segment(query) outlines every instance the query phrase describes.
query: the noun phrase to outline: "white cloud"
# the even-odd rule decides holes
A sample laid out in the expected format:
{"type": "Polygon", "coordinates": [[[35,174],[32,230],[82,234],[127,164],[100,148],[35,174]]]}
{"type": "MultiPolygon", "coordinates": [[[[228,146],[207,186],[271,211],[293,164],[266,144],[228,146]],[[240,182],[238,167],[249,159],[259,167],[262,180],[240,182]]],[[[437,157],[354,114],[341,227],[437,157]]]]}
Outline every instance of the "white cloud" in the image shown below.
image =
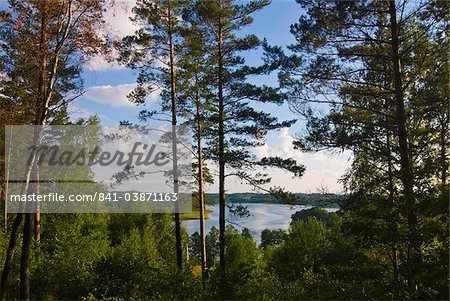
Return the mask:
{"type": "MultiPolygon", "coordinates": [[[[85,62],[84,67],[86,70],[93,71],[107,71],[124,69],[125,67],[126,66],[120,64],[115,60],[110,61],[100,55],[97,55],[90,58],[85,62]]],[[[116,57],[113,53],[111,57],[116,57]]]]}
{"type": "Polygon", "coordinates": [[[88,118],[94,114],[85,108],[77,106],[78,105],[73,105],[73,103],[70,103],[69,106],[69,115],[73,121],[74,121],[80,118],[88,118]]]}
{"type": "Polygon", "coordinates": [[[342,185],[338,181],[342,176],[351,163],[352,154],[351,151],[345,151],[334,154],[328,154],[325,152],[320,152],[309,154],[305,154],[303,163],[306,167],[305,175],[300,179],[301,185],[305,188],[307,192],[317,192],[317,189],[324,187],[328,189],[329,192],[335,192],[340,193],[343,189],[342,185]]]}
{"type": "MultiPolygon", "coordinates": [[[[105,23],[101,33],[107,36],[111,37],[115,40],[119,40],[126,36],[134,34],[138,27],[130,20],[130,16],[132,16],[132,8],[136,5],[136,1],[130,0],[126,1],[114,1],[114,5],[107,7],[104,16],[105,23]]],[[[111,55],[112,60],[107,60],[100,55],[91,57],[85,64],[85,68],[90,71],[99,71],[118,70],[126,67],[116,62],[117,54],[114,50],[111,50],[111,55]]]]}
{"type": "Polygon", "coordinates": [[[269,137],[268,142],[262,146],[255,149],[256,155],[260,158],[272,156],[279,156],[283,158],[291,158],[296,160],[300,163],[303,159],[303,154],[298,150],[294,149],[293,143],[294,139],[290,134],[288,128],[281,129],[276,137],[269,137]]]}
{"type": "Polygon", "coordinates": [[[118,123],[114,121],[109,117],[104,114],[99,114],[91,111],[81,106],[76,105],[75,106],[73,102],[69,104],[69,114],[70,118],[73,122],[80,118],[82,118],[86,119],[92,116],[96,115],[100,119],[100,123],[105,124],[113,124],[118,123]]]}
{"type": "MultiPolygon", "coordinates": [[[[97,86],[89,87],[83,96],[84,99],[98,103],[108,105],[114,107],[131,107],[136,105],[128,101],[127,95],[135,89],[137,85],[136,83],[132,83],[128,84],[124,84],[113,86],[109,85],[97,86]]],[[[153,95],[152,97],[156,98],[157,96],[153,95]]]]}
{"type": "Polygon", "coordinates": [[[311,167],[318,168],[322,168],[326,169],[327,168],[335,170],[336,169],[341,170],[345,170],[349,166],[348,159],[352,156],[352,152],[348,150],[335,154],[328,154],[324,152],[319,152],[308,154],[308,162],[311,167]]]}
{"type": "MultiPolygon", "coordinates": [[[[319,188],[326,187],[331,192],[342,192],[342,186],[338,181],[350,165],[352,155],[351,151],[345,151],[341,153],[331,154],[325,152],[309,153],[303,153],[299,150],[295,149],[292,144],[295,139],[289,134],[289,130],[286,128],[279,131],[276,135],[270,134],[265,145],[256,149],[255,152],[258,158],[270,156],[279,156],[283,158],[292,158],[305,165],[306,170],[304,174],[301,178],[293,178],[289,173],[275,168],[270,169],[269,175],[273,178],[269,186],[279,186],[286,187],[287,190],[295,192],[316,192],[319,188]]],[[[240,185],[240,183],[234,183],[230,182],[230,191],[247,191],[249,187],[240,185]]]]}
{"type": "Polygon", "coordinates": [[[122,37],[133,34],[137,30],[137,26],[130,20],[130,16],[132,16],[132,8],[136,5],[136,1],[130,1],[115,1],[114,5],[106,10],[104,14],[105,23],[105,31],[118,37],[122,37]]]}

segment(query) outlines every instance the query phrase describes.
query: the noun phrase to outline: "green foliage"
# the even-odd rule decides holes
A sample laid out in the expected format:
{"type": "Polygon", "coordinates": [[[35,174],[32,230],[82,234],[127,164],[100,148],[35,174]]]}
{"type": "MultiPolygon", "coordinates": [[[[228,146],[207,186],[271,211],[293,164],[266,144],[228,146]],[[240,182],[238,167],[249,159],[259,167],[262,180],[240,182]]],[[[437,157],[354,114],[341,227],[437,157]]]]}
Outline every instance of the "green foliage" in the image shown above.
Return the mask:
{"type": "Polygon", "coordinates": [[[291,216],[293,222],[298,221],[307,221],[311,218],[315,218],[318,220],[322,221],[327,227],[330,227],[334,224],[335,220],[335,216],[331,213],[330,213],[325,210],[318,207],[314,207],[312,208],[298,211],[291,216]]]}
{"type": "MultiPolygon", "coordinates": [[[[344,219],[343,225],[346,235],[358,237],[356,246],[366,257],[360,271],[365,294],[382,298],[436,298],[442,294],[442,282],[436,281],[433,290],[427,280],[435,277],[427,264],[427,250],[437,250],[448,242],[448,231],[438,232],[439,225],[448,227],[448,218],[436,219],[435,216],[448,216],[448,211],[435,202],[442,198],[448,199],[448,193],[444,186],[448,186],[448,80],[443,80],[439,73],[443,70],[448,73],[448,43],[442,43],[447,14],[442,9],[449,6],[438,1],[355,1],[297,0],[305,12],[290,29],[297,42],[288,47],[292,54],[286,55],[281,48],[266,46],[266,66],[279,69],[279,82],[294,111],[306,119],[306,133],[295,142],[296,147],[304,151],[337,150],[351,150],[354,158],[351,166],[341,180],[349,196],[344,204],[348,219],[344,219]],[[384,280],[377,283],[376,276],[384,280]]],[[[434,271],[442,271],[441,267],[448,267],[448,261],[438,256],[434,271]]],[[[353,296],[367,297],[352,287],[353,296]]],[[[299,212],[300,217],[309,212],[299,212]]]]}
{"type": "Polygon", "coordinates": [[[288,281],[292,281],[305,271],[312,269],[317,266],[321,257],[320,255],[325,247],[326,237],[329,231],[324,225],[323,223],[313,218],[307,222],[299,221],[294,221],[291,226],[290,233],[281,246],[274,251],[272,262],[270,265],[276,272],[279,276],[288,281]]]}
{"type": "MultiPolygon", "coordinates": [[[[218,230],[214,227],[206,238],[208,276],[206,283],[206,291],[202,289],[201,278],[194,268],[199,262],[199,234],[191,236],[190,250],[191,260],[181,272],[175,265],[175,239],[173,235],[173,224],[170,216],[159,214],[145,215],[141,214],[87,215],[66,214],[62,215],[45,215],[40,254],[33,262],[31,280],[34,297],[38,299],[54,300],[67,299],[105,300],[192,299],[263,299],[267,300],[340,299],[391,299],[408,292],[394,290],[395,281],[392,277],[392,260],[384,254],[391,251],[391,243],[399,238],[378,229],[390,227],[385,221],[386,208],[379,207],[380,202],[366,200],[366,207],[354,207],[350,204],[335,215],[333,225],[327,226],[319,219],[309,216],[307,220],[293,221],[288,232],[280,230],[263,230],[260,247],[255,242],[246,228],[240,232],[231,226],[227,226],[226,271],[226,283],[222,287],[218,264],[218,230]]],[[[446,278],[448,274],[448,243],[444,234],[446,227],[446,216],[436,215],[423,221],[425,237],[423,268],[430,272],[423,273],[420,279],[430,299],[446,299],[448,295],[446,278]]],[[[10,282],[11,298],[16,296],[18,279],[10,282]]],[[[446,205],[442,199],[428,200],[433,203],[435,208],[446,205]]],[[[5,246],[6,240],[3,236],[0,243],[5,246]]],[[[406,267],[399,265],[399,270],[406,267]]]]}
{"type": "Polygon", "coordinates": [[[206,263],[207,267],[213,267],[218,258],[219,252],[219,232],[217,228],[213,227],[212,227],[210,231],[206,236],[205,238],[206,254],[206,263]]]}
{"type": "Polygon", "coordinates": [[[260,246],[264,249],[268,248],[269,247],[276,246],[280,244],[286,239],[287,235],[285,231],[280,229],[276,230],[275,230],[266,229],[262,231],[261,236],[261,242],[260,246]]]}
{"type": "Polygon", "coordinates": [[[35,298],[40,299],[75,299],[87,294],[94,286],[93,276],[95,264],[107,254],[109,245],[106,228],[108,217],[104,215],[84,214],[66,214],[64,215],[45,215],[42,225],[42,237],[44,237],[39,250],[39,256],[35,263],[31,279],[31,283],[35,298]]]}
{"type": "MultiPolygon", "coordinates": [[[[218,228],[212,227],[209,233],[205,237],[206,259],[206,266],[209,268],[214,268],[218,258],[219,252],[219,241],[218,239],[219,235],[218,228]]],[[[191,235],[190,239],[189,248],[189,252],[191,257],[191,261],[195,264],[200,264],[201,260],[201,241],[200,235],[197,231],[191,235]]]]}
{"type": "Polygon", "coordinates": [[[226,237],[227,245],[225,258],[226,262],[226,273],[225,278],[227,282],[225,288],[228,293],[224,296],[228,299],[248,299],[258,294],[254,286],[256,278],[257,280],[263,272],[262,252],[256,245],[252,238],[245,229],[241,234],[231,228],[227,229],[226,237]]]}

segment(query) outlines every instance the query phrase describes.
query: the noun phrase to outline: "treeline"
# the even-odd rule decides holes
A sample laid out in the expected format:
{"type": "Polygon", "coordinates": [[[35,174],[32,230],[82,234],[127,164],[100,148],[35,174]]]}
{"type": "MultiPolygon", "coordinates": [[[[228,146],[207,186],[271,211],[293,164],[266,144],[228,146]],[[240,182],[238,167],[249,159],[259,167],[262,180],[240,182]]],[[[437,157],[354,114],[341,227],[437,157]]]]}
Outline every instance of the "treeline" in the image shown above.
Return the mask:
{"type": "MultiPolygon", "coordinates": [[[[293,193],[293,201],[288,204],[293,205],[304,205],[309,206],[332,207],[336,207],[344,203],[345,196],[331,193],[293,193]]],[[[266,193],[227,193],[225,197],[226,201],[232,203],[256,203],[277,204],[284,203],[283,200],[273,195],[266,193]]],[[[217,204],[219,199],[218,194],[210,193],[205,193],[206,200],[206,204],[211,204],[209,205],[217,204]]]]}
{"type": "MultiPolygon", "coordinates": [[[[184,270],[180,271],[176,266],[175,238],[173,234],[173,219],[168,215],[161,214],[65,215],[50,215],[42,221],[43,237],[39,258],[33,264],[31,275],[31,287],[34,298],[41,300],[53,299],[110,300],[186,299],[207,300],[217,299],[290,300],[318,299],[323,300],[350,299],[388,299],[393,297],[388,268],[381,253],[367,253],[367,242],[362,239],[353,220],[357,214],[347,213],[331,214],[315,209],[292,222],[289,230],[263,230],[259,246],[249,230],[227,226],[226,280],[224,284],[219,271],[219,231],[214,227],[206,237],[206,262],[208,274],[206,281],[206,290],[202,289],[200,261],[201,257],[200,235],[196,232],[190,237],[183,231],[183,255],[186,259],[184,270]],[[332,221],[328,226],[324,220],[332,221]]],[[[433,272],[422,279],[433,299],[445,300],[448,295],[446,276],[448,272],[438,261],[428,262],[433,272]]],[[[18,298],[18,281],[12,281],[10,298],[18,298]]],[[[20,268],[18,261],[13,268],[14,273],[20,268]]],[[[8,242],[2,239],[2,248],[8,242]]]]}

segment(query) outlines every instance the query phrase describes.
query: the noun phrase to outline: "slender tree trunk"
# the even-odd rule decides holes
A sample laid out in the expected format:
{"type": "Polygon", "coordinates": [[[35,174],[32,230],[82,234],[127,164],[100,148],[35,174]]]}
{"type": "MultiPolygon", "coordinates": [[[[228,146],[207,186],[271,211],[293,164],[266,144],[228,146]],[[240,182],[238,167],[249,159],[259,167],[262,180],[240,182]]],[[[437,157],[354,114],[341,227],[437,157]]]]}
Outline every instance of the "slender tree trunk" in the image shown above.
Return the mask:
{"type": "MultiPolygon", "coordinates": [[[[54,61],[52,66],[51,73],[47,80],[47,58],[48,54],[47,35],[47,23],[49,4],[49,0],[42,0],[37,4],[41,11],[41,21],[39,49],[40,51],[40,72],[38,80],[38,98],[36,104],[36,114],[35,125],[41,126],[40,130],[37,130],[38,134],[37,139],[42,135],[42,127],[46,125],[49,103],[52,96],[58,65],[60,52],[65,39],[68,37],[71,26],[70,25],[72,18],[72,1],[67,2],[67,17],[68,19],[66,28],[61,27],[60,29],[63,34],[60,40],[55,47],[54,61]],[[45,84],[48,79],[48,90],[45,84]]],[[[40,214],[35,215],[31,213],[19,213],[14,222],[12,227],[11,236],[4,268],[2,273],[1,296],[2,300],[6,298],[7,281],[13,260],[15,247],[17,243],[18,233],[23,217],[25,217],[25,221],[21,259],[20,278],[20,296],[22,300],[30,300],[29,279],[33,217],[37,219],[35,233],[37,238],[40,238],[40,214]]],[[[30,188],[29,186],[31,173],[35,158],[35,154],[33,154],[33,159],[26,173],[26,180],[21,189],[21,194],[35,192],[30,190],[37,187],[30,188]]],[[[37,181],[39,178],[37,171],[33,178],[37,181]]]]}
{"type": "MultiPolygon", "coordinates": [[[[174,54],[173,37],[173,18],[171,12],[172,8],[171,5],[171,1],[169,0],[167,9],[168,19],[169,51],[170,49],[170,65],[171,87],[171,98],[172,136],[173,169],[174,185],[174,193],[178,193],[179,191],[178,171],[177,152],[177,135],[176,131],[177,119],[176,104],[175,61],[174,54]]],[[[178,210],[178,202],[177,202],[174,216],[175,222],[176,248],[177,260],[177,265],[179,269],[182,269],[182,251],[181,228],[180,216],[178,210]]]]}
{"type": "Polygon", "coordinates": [[[399,26],[397,22],[396,7],[395,0],[389,0],[390,23],[392,39],[391,41],[392,53],[393,75],[395,95],[395,105],[397,128],[397,132],[399,144],[401,175],[401,179],[403,186],[404,197],[406,199],[409,236],[410,260],[408,263],[408,289],[411,294],[415,289],[415,273],[417,265],[421,262],[420,243],[417,227],[417,218],[415,206],[415,199],[413,191],[413,178],[412,167],[409,154],[409,148],[407,134],[407,122],[405,108],[402,75],[401,58],[399,50],[399,26]]]}
{"type": "MultiPolygon", "coordinates": [[[[40,211],[40,207],[39,203],[36,203],[35,224],[35,236],[36,248],[37,248],[36,252],[36,256],[38,257],[40,253],[40,242],[41,238],[40,225],[40,218],[41,220],[40,211]]],[[[39,195],[40,193],[40,172],[39,167],[40,166],[36,165],[36,180],[35,184],[36,190],[36,194],[39,195]]]]}
{"type": "Polygon", "coordinates": [[[204,213],[205,215],[204,196],[204,185],[203,162],[202,135],[202,125],[201,114],[200,99],[197,90],[196,105],[197,133],[198,164],[198,195],[200,218],[200,227],[201,249],[201,258],[202,280],[202,285],[205,289],[206,271],[206,256],[205,233],[205,220],[204,213]]]}
{"type": "MultiPolygon", "coordinates": [[[[225,244],[226,246],[225,237],[225,167],[224,126],[225,116],[224,107],[223,84],[223,45],[222,20],[219,14],[218,23],[218,82],[219,122],[218,126],[219,150],[219,253],[222,282],[225,280],[225,244]]],[[[218,0],[219,6],[221,6],[221,0],[218,0]]]]}
{"type": "MultiPolygon", "coordinates": [[[[41,18],[40,39],[40,70],[38,91],[40,99],[37,104],[38,111],[37,109],[36,125],[45,125],[46,121],[48,101],[46,90],[47,68],[47,56],[48,52],[47,45],[47,10],[49,7],[48,0],[44,0],[41,4],[41,10],[42,14],[41,18]]],[[[20,296],[21,300],[30,300],[30,263],[31,245],[32,231],[33,217],[37,218],[37,214],[25,213],[25,219],[22,248],[20,274],[20,296]]],[[[38,178],[37,174],[34,174],[33,180],[37,180],[38,178]]],[[[35,233],[39,227],[37,221],[35,225],[36,226],[35,233]]],[[[33,184],[34,189],[36,188],[33,184]]]]}
{"type": "Polygon", "coordinates": [[[23,213],[18,213],[15,218],[11,227],[11,235],[8,247],[5,261],[4,266],[1,277],[0,292],[0,301],[7,301],[7,293],[8,281],[9,275],[11,271],[14,257],[15,253],[15,249],[18,241],[20,227],[22,223],[23,217],[23,213]]]}
{"type": "MultiPolygon", "coordinates": [[[[7,299],[8,278],[11,270],[14,258],[16,245],[18,240],[20,227],[24,216],[32,218],[32,214],[22,213],[22,208],[20,204],[19,210],[11,228],[11,235],[4,265],[1,277],[0,293],[0,297],[1,301],[6,301],[7,299]]],[[[25,181],[22,185],[20,194],[22,195],[30,192],[30,186],[29,188],[32,172],[36,157],[36,153],[34,151],[32,154],[32,159],[30,165],[26,168],[25,173],[25,181]]],[[[21,270],[21,289],[22,287],[22,283],[27,284],[28,280],[26,279],[22,280],[22,267],[21,270]]],[[[30,236],[29,238],[31,241],[31,227],[29,231],[30,236]]],[[[25,261],[26,266],[26,259],[28,258],[21,256],[25,261]]],[[[29,249],[32,246],[28,246],[29,249]]],[[[26,269],[23,270],[26,272],[26,269]]],[[[21,296],[23,295],[21,292],[21,296]]],[[[28,259],[29,262],[29,256],[28,259]]]]}
{"type": "MultiPolygon", "coordinates": [[[[3,197],[4,205],[4,229],[3,229],[5,234],[7,234],[7,217],[8,219],[7,212],[7,202],[6,193],[6,189],[0,188],[0,197],[3,197]]],[[[7,183],[7,180],[6,181],[7,183]]],[[[7,187],[7,184],[6,185],[7,187]]]]}
{"type": "Polygon", "coordinates": [[[29,213],[25,213],[25,220],[23,236],[23,240],[21,257],[20,274],[20,299],[26,301],[30,300],[30,289],[29,285],[30,269],[30,261],[32,229],[33,214],[29,213]]]}
{"type": "Polygon", "coordinates": [[[441,177],[442,192],[445,193],[447,190],[447,172],[448,168],[447,159],[446,152],[447,154],[446,148],[447,142],[448,122],[448,118],[446,117],[445,116],[441,122],[440,141],[440,149],[441,173],[440,177],[441,177]]]}
{"type": "Polygon", "coordinates": [[[10,133],[9,140],[8,153],[7,164],[5,176],[6,177],[4,195],[4,230],[6,234],[7,232],[8,212],[8,205],[7,198],[9,185],[10,169],[10,162],[12,147],[12,133],[13,131],[11,125],[10,128],[10,133]]]}
{"type": "Polygon", "coordinates": [[[36,204],[35,222],[35,238],[38,249],[40,245],[41,236],[40,233],[40,208],[39,204],[36,204]]]}
{"type": "MultiPolygon", "coordinates": [[[[392,210],[395,210],[394,187],[394,180],[392,159],[391,150],[390,132],[388,127],[386,127],[386,140],[388,156],[388,166],[389,188],[389,196],[392,206],[392,210]]],[[[398,278],[398,256],[397,243],[395,239],[391,245],[392,256],[393,282],[393,291],[394,299],[399,299],[398,290],[399,289],[398,284],[399,283],[398,278]]],[[[398,229],[398,224],[397,226],[398,219],[397,215],[391,217],[392,230],[396,236],[398,229]]],[[[390,124],[389,123],[386,117],[386,125],[390,124]]]]}
{"type": "MultiPolygon", "coordinates": [[[[41,28],[40,44],[41,62],[40,61],[41,67],[39,79],[39,85],[38,89],[41,99],[38,104],[38,121],[36,124],[40,125],[45,123],[45,120],[47,112],[47,96],[46,85],[47,63],[47,52],[48,54],[47,45],[47,18],[48,0],[46,0],[41,4],[43,5],[42,9],[41,28]]],[[[40,216],[39,203],[36,208],[35,219],[35,235],[36,241],[40,241],[40,216]]]]}

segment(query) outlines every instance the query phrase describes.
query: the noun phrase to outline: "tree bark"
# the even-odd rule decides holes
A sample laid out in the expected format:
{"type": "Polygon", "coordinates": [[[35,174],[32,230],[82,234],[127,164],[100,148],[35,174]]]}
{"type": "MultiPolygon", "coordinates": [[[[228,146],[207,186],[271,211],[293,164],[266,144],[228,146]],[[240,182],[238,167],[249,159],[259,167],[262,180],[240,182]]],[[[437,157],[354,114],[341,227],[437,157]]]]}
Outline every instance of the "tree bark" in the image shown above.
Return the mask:
{"type": "MultiPolygon", "coordinates": [[[[176,103],[175,62],[174,54],[173,37],[173,18],[171,12],[172,8],[171,5],[171,1],[169,0],[167,9],[168,23],[169,48],[170,54],[170,63],[169,61],[170,69],[171,91],[172,137],[173,170],[174,192],[178,194],[179,190],[178,172],[177,151],[177,135],[176,131],[177,119],[176,103]]],[[[182,248],[181,229],[181,225],[179,211],[178,201],[177,201],[174,215],[175,223],[176,246],[177,262],[177,267],[182,270],[182,258],[183,254],[182,248]]]]}
{"type": "MultiPolygon", "coordinates": [[[[218,126],[219,146],[219,255],[222,281],[225,281],[225,244],[226,246],[225,237],[225,166],[224,129],[225,116],[224,107],[223,84],[223,44],[222,21],[221,15],[219,13],[218,22],[218,64],[218,105],[219,122],[218,126]]],[[[219,5],[219,9],[221,9],[221,0],[218,0],[219,5]]]]}
{"type": "Polygon", "coordinates": [[[23,235],[23,240],[21,257],[20,274],[20,300],[29,301],[30,299],[30,288],[29,284],[30,270],[30,264],[31,242],[31,238],[33,215],[32,213],[25,213],[25,221],[23,235]]]}
{"type": "MultiPolygon", "coordinates": [[[[9,276],[12,266],[14,258],[16,245],[18,240],[20,227],[24,216],[32,219],[32,215],[26,213],[22,213],[22,207],[19,207],[20,214],[18,213],[12,225],[11,231],[11,235],[9,243],[5,261],[4,266],[1,277],[0,294],[0,299],[3,301],[7,300],[7,285],[9,276]]],[[[24,183],[22,185],[20,194],[22,195],[30,192],[30,188],[29,186],[32,174],[32,166],[34,166],[36,157],[36,153],[34,151],[32,154],[32,159],[30,164],[25,171],[26,178],[24,183]]],[[[24,293],[25,291],[25,287],[28,286],[28,296],[29,294],[29,285],[27,284],[29,280],[24,273],[24,279],[22,282],[22,260],[21,263],[21,277],[20,286],[22,290],[22,285],[24,285],[24,293]]],[[[22,254],[22,258],[26,267],[27,259],[29,264],[29,253],[28,258],[22,254]]],[[[30,227],[29,232],[29,238],[31,241],[31,229],[30,227]]],[[[39,130],[35,129],[35,134],[36,136],[39,130]]],[[[24,241],[25,239],[25,233],[26,229],[24,229],[24,241]]],[[[31,247],[29,244],[27,247],[29,250],[31,247]]],[[[23,270],[26,274],[26,269],[23,270]]],[[[31,227],[30,223],[29,226],[31,227]]],[[[23,253],[23,247],[22,250],[23,253]]]]}
{"type": "Polygon", "coordinates": [[[7,233],[8,211],[8,207],[7,198],[9,185],[10,167],[10,162],[12,147],[12,133],[13,129],[10,125],[10,132],[9,141],[8,152],[7,165],[5,175],[6,179],[5,179],[4,200],[4,232],[7,233]]]}
{"type": "Polygon", "coordinates": [[[440,153],[441,169],[441,173],[440,177],[441,177],[442,192],[445,193],[447,190],[447,172],[448,168],[447,159],[447,152],[446,148],[448,141],[447,137],[448,127],[448,118],[447,116],[441,119],[443,119],[441,122],[440,139],[440,153]]]}
{"type": "Polygon", "coordinates": [[[23,217],[23,213],[18,213],[15,218],[13,223],[11,227],[11,235],[8,247],[5,261],[4,266],[1,277],[0,290],[0,301],[7,301],[7,296],[8,280],[11,270],[15,253],[15,250],[17,243],[19,235],[20,226],[22,223],[23,217]]]}
{"type": "Polygon", "coordinates": [[[420,243],[417,227],[417,216],[415,206],[415,199],[413,189],[414,184],[413,179],[412,167],[409,154],[409,147],[407,133],[407,122],[405,109],[401,61],[399,39],[399,25],[397,21],[396,7],[395,0],[389,0],[389,7],[390,19],[392,58],[393,76],[395,96],[395,109],[397,128],[397,133],[399,144],[401,175],[401,179],[403,186],[403,193],[406,200],[407,215],[409,236],[409,249],[411,259],[408,263],[408,289],[411,294],[415,289],[415,274],[416,266],[421,262],[420,243]]]}
{"type": "MultiPolygon", "coordinates": [[[[4,205],[4,217],[3,215],[4,221],[4,229],[3,229],[5,234],[7,234],[7,221],[8,217],[7,210],[8,210],[7,206],[6,189],[0,188],[0,197],[3,197],[4,205]]],[[[6,187],[7,185],[7,181],[9,180],[6,180],[6,187]]]]}
{"type": "Polygon", "coordinates": [[[205,215],[204,200],[204,184],[203,161],[202,136],[202,124],[201,115],[200,98],[197,90],[196,103],[197,134],[198,168],[198,195],[200,218],[200,228],[201,250],[201,258],[202,280],[202,285],[205,289],[206,271],[206,255],[205,232],[205,220],[204,213],[205,215]]]}
{"type": "MultiPolygon", "coordinates": [[[[40,222],[41,218],[40,213],[40,207],[39,203],[36,203],[35,223],[35,237],[36,247],[37,249],[36,256],[39,256],[40,244],[41,237],[40,226],[40,222]]],[[[40,194],[40,182],[39,173],[40,173],[38,164],[37,166],[36,164],[36,183],[35,181],[36,193],[37,195],[40,194]]]]}
{"type": "MultiPolygon", "coordinates": [[[[47,115],[48,99],[46,91],[47,67],[47,57],[48,53],[47,44],[47,10],[49,7],[48,0],[44,0],[40,5],[41,12],[42,16],[41,17],[40,40],[39,44],[40,50],[40,72],[38,82],[38,95],[39,95],[37,107],[36,125],[45,125],[47,115]]],[[[33,217],[37,217],[31,213],[25,213],[25,221],[23,233],[23,237],[20,272],[20,300],[30,300],[30,287],[29,283],[30,279],[30,260],[33,217]]],[[[37,174],[34,174],[34,180],[38,179],[37,174]]],[[[35,231],[37,231],[38,225],[37,222],[35,231]]]]}
{"type": "MultiPolygon", "coordinates": [[[[393,214],[395,209],[394,188],[394,182],[393,167],[391,149],[390,132],[388,126],[386,126],[386,141],[388,157],[388,166],[389,188],[389,197],[392,207],[393,214]]],[[[394,299],[399,299],[398,290],[399,286],[398,285],[399,281],[398,274],[398,254],[397,243],[394,239],[391,244],[392,259],[393,279],[393,291],[394,299]]],[[[396,236],[398,229],[398,218],[396,214],[395,216],[391,216],[391,222],[392,230],[396,236]]],[[[386,117],[386,125],[390,124],[389,123],[386,117]]]]}
{"type": "MultiPolygon", "coordinates": [[[[45,122],[46,114],[47,108],[46,110],[48,99],[47,101],[46,84],[47,62],[47,56],[48,52],[47,45],[47,16],[48,0],[44,0],[41,9],[42,11],[40,41],[39,43],[41,56],[40,59],[41,68],[39,78],[38,84],[39,84],[38,90],[40,98],[37,106],[38,110],[38,119],[36,124],[40,125],[45,122]]],[[[35,215],[35,235],[36,241],[40,240],[40,212],[38,206],[35,215]]]]}

